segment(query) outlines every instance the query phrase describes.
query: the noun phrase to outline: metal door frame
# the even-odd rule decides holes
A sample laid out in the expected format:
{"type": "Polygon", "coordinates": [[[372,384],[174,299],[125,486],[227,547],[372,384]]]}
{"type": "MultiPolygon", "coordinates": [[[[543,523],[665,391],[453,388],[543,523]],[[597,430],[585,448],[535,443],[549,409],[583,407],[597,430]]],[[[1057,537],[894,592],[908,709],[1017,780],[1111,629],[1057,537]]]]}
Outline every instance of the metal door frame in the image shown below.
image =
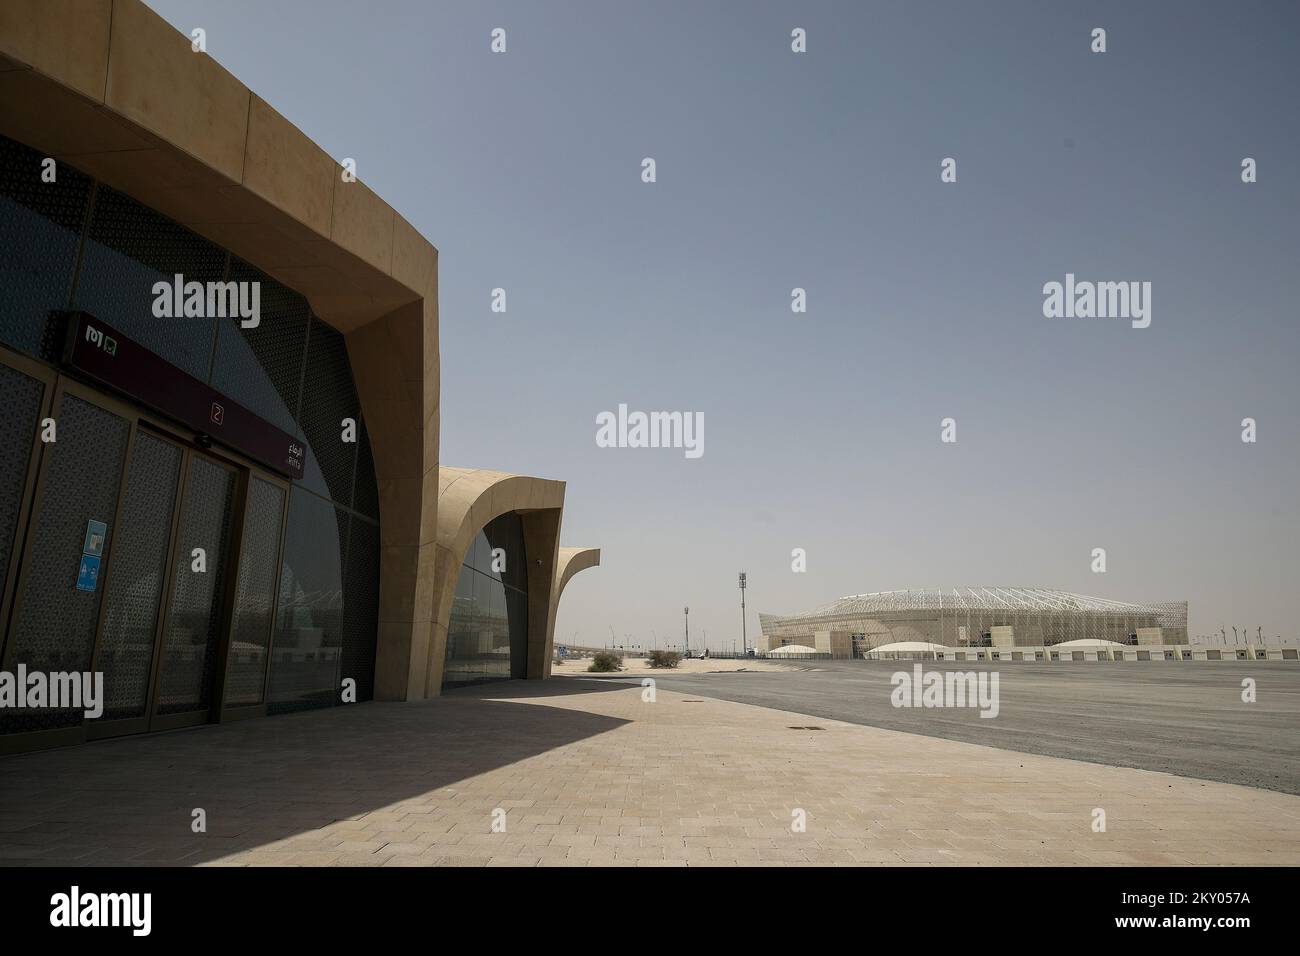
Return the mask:
{"type": "MultiPolygon", "coordinates": [[[[150,672],[145,691],[143,716],[86,722],[86,739],[95,739],[147,732],[152,714],[162,627],[169,595],[172,576],[171,558],[179,524],[179,508],[185,484],[188,449],[182,442],[152,429],[145,429],[149,436],[176,446],[181,453],[167,542],[167,550],[159,592],[157,613],[154,625],[153,647],[149,667],[150,672]]],[[[97,625],[95,645],[91,669],[98,672],[103,639],[103,630],[107,609],[106,600],[101,606],[100,620],[97,625]]],[[[124,499],[126,488],[130,478],[130,456],[124,466],[119,508],[124,499]]],[[[139,422],[134,421],[129,452],[134,451],[139,422]]],[[[105,598],[113,570],[111,561],[106,569],[105,598]]]]}
{"type": "MultiPolygon", "coordinates": [[[[276,538],[275,572],[271,587],[269,617],[265,659],[262,671],[261,701],[256,704],[227,705],[224,698],[225,679],[228,675],[229,653],[233,639],[234,609],[233,600],[237,597],[239,568],[237,566],[226,636],[221,661],[222,694],[215,702],[217,710],[217,723],[266,716],[267,712],[270,667],[277,626],[285,540],[288,522],[290,482],[253,466],[245,475],[242,521],[240,532],[241,552],[243,542],[247,536],[248,504],[253,480],[261,480],[279,489],[283,494],[279,525],[276,538]]],[[[237,558],[238,563],[242,558],[242,553],[237,558]]]]}
{"type": "Polygon", "coordinates": [[[40,440],[41,423],[51,416],[57,384],[57,373],[48,366],[0,346],[0,363],[14,371],[39,381],[43,386],[37,414],[37,432],[33,435],[19,507],[15,523],[10,562],[5,582],[0,582],[0,669],[7,663],[10,612],[18,591],[17,586],[26,553],[29,520],[33,509],[36,485],[46,443],[40,440]]]}
{"type": "Polygon", "coordinates": [[[222,670],[230,637],[230,610],[238,575],[238,559],[242,535],[245,483],[243,470],[201,449],[186,448],[182,464],[183,479],[178,489],[173,536],[170,543],[167,581],[164,592],[165,606],[160,620],[151,680],[151,692],[147,710],[150,731],[169,730],[212,722],[219,694],[224,692],[224,674],[222,670]],[[166,657],[164,639],[173,613],[172,598],[180,546],[181,514],[188,489],[190,468],[197,454],[232,473],[235,481],[229,520],[232,561],[228,556],[223,558],[226,568],[231,572],[223,583],[219,601],[216,655],[208,706],[186,712],[164,715],[158,715],[160,683],[166,657]]]}
{"type": "MultiPolygon", "coordinates": [[[[54,380],[48,414],[57,423],[65,395],[70,395],[126,420],[128,427],[127,443],[118,476],[119,486],[111,534],[101,563],[105,577],[98,583],[98,605],[92,641],[90,666],[92,670],[98,653],[104,614],[104,595],[111,570],[111,556],[117,541],[116,526],[119,518],[125,481],[134,444],[136,426],[132,415],[124,415],[121,403],[51,370],[54,380]]],[[[22,608],[24,591],[31,569],[31,552],[34,545],[33,522],[43,504],[51,458],[43,452],[44,442],[36,442],[43,447],[25,524],[18,575],[14,583],[12,603],[7,612],[4,669],[8,669],[14,653],[13,628],[22,608]]],[[[0,735],[0,753],[22,752],[82,742],[87,739],[87,723],[83,717],[80,723],[65,728],[0,735]]]]}

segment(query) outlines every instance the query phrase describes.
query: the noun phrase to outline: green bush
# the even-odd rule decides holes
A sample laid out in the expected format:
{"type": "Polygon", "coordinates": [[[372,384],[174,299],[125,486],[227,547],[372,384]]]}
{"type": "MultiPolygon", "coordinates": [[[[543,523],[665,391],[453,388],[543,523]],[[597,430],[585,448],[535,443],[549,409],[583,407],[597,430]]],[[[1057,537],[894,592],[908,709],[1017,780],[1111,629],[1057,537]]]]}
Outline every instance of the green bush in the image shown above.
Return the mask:
{"type": "Polygon", "coordinates": [[[596,672],[600,673],[621,671],[621,657],[609,651],[600,651],[594,654],[592,662],[588,669],[589,672],[596,672]]]}
{"type": "Polygon", "coordinates": [[[682,659],[682,655],[674,651],[664,650],[653,650],[648,652],[647,659],[649,667],[654,668],[676,668],[682,659]]]}

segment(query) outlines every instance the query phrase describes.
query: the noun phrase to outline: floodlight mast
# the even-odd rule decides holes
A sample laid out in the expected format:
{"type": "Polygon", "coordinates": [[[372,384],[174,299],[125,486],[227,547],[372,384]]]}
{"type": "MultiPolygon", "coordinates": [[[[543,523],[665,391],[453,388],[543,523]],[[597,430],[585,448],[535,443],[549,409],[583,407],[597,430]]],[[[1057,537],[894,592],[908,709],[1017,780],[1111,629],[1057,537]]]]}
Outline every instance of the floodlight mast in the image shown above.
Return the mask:
{"type": "Polygon", "coordinates": [[[748,651],[746,629],[745,592],[747,585],[747,573],[742,570],[739,574],[739,586],[741,598],[742,624],[742,652],[747,655],[748,651]]]}

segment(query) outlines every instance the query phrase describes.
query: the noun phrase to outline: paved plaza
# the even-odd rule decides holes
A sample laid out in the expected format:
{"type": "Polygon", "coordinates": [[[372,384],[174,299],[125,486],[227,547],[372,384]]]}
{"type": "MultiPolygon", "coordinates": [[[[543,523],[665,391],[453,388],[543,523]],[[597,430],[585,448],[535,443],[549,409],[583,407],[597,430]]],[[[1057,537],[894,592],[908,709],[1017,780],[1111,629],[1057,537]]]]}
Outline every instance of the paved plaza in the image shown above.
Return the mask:
{"type": "Polygon", "coordinates": [[[876,728],[660,689],[651,704],[636,685],[578,678],[482,685],[421,703],[367,704],[0,758],[0,861],[9,865],[607,865],[1300,864],[1300,797],[1136,769],[1112,767],[876,728]],[[206,833],[190,831],[196,808],[206,814],[206,833]],[[1096,809],[1105,810],[1105,832],[1093,832],[1096,809]]]}

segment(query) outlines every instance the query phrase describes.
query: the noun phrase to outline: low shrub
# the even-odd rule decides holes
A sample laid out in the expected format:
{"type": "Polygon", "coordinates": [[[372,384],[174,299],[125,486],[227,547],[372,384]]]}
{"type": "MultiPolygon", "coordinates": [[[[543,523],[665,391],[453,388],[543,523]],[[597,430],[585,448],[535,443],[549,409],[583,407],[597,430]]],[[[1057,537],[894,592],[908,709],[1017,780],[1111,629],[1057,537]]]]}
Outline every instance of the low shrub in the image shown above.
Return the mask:
{"type": "Polygon", "coordinates": [[[653,650],[648,652],[647,659],[648,666],[652,668],[676,668],[682,659],[681,654],[675,651],[663,650],[653,650]]]}
{"type": "Polygon", "coordinates": [[[618,671],[622,669],[620,656],[609,651],[600,651],[595,653],[588,671],[601,673],[618,671]]]}

